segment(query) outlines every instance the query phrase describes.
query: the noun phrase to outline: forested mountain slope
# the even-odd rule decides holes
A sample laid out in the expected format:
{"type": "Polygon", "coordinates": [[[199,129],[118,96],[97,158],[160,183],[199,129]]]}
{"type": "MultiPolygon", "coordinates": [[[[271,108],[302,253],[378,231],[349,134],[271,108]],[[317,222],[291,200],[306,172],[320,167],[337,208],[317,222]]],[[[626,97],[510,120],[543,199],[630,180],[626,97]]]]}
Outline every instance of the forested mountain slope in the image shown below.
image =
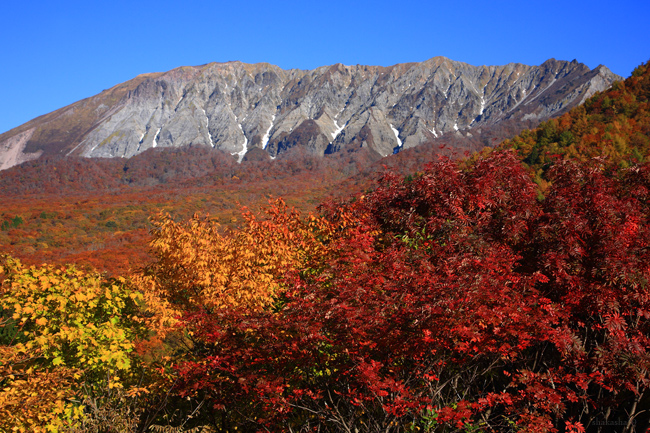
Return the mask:
{"type": "Polygon", "coordinates": [[[650,149],[650,66],[646,63],[636,68],[628,79],[614,83],[611,89],[600,93],[589,99],[582,105],[557,118],[544,122],[537,129],[525,131],[521,134],[502,143],[499,147],[516,149],[517,153],[526,164],[538,171],[548,166],[558,156],[583,162],[595,157],[601,157],[624,167],[647,160],[650,149]]]}

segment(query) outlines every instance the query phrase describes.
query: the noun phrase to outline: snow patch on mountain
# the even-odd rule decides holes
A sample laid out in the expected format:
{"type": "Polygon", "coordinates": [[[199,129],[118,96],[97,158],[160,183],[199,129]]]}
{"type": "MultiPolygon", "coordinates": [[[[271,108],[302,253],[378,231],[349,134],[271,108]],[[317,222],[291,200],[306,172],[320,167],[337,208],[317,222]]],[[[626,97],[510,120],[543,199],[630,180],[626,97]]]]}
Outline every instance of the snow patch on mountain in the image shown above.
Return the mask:
{"type": "Polygon", "coordinates": [[[399,137],[399,131],[391,124],[389,124],[391,129],[393,132],[396,138],[399,147],[402,147],[403,144],[400,138],[399,137]]]}
{"type": "Polygon", "coordinates": [[[262,149],[266,149],[270,136],[271,129],[273,128],[276,116],[273,113],[271,123],[268,129],[264,135],[262,139],[262,149]]]}

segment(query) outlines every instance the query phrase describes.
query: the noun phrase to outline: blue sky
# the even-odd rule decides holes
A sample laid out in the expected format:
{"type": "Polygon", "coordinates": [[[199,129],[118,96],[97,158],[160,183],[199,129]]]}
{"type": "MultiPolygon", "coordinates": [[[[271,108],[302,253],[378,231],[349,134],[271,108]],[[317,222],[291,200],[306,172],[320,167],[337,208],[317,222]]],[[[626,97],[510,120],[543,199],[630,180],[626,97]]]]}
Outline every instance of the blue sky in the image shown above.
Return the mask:
{"type": "Polygon", "coordinates": [[[178,1],[99,0],[59,1],[3,0],[0,6],[0,134],[33,118],[92,95],[142,73],[165,71],[184,65],[198,65],[216,61],[268,62],[284,68],[308,69],[335,63],[381,65],[422,61],[438,55],[475,65],[496,65],[514,62],[536,65],[549,58],[579,61],[592,68],[602,63],[626,78],[636,66],[650,59],[650,38],[648,34],[650,4],[648,0],[589,1],[551,0],[487,1],[361,0],[305,2],[278,0],[236,2],[188,0],[178,1]]]}

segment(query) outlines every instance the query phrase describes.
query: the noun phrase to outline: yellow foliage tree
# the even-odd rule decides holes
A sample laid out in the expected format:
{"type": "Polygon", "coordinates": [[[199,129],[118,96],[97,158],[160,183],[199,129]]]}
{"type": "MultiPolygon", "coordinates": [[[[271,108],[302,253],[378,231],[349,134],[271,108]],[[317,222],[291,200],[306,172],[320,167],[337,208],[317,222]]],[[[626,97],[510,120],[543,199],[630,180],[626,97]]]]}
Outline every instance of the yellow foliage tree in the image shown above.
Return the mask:
{"type": "Polygon", "coordinates": [[[142,302],[142,294],[132,290],[124,279],[107,280],[99,274],[82,272],[73,267],[59,268],[48,266],[26,268],[19,261],[8,256],[0,256],[0,278],[4,275],[0,288],[0,371],[1,377],[0,406],[15,413],[7,417],[0,416],[0,427],[6,431],[40,431],[43,427],[49,431],[58,431],[60,425],[73,422],[82,412],[81,402],[87,394],[106,387],[122,387],[121,379],[130,371],[135,340],[145,332],[138,314],[138,304],[142,302]],[[21,400],[33,402],[17,411],[11,411],[21,400]]]}

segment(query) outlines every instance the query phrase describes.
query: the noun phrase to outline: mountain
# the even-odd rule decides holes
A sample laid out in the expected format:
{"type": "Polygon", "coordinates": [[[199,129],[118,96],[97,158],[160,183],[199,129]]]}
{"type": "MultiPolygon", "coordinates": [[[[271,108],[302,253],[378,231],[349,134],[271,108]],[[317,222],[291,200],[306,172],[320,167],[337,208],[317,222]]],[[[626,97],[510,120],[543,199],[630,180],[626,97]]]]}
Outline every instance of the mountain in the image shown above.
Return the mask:
{"type": "Polygon", "coordinates": [[[193,67],[181,67],[165,73],[144,74],[101,93],[40,117],[0,135],[0,170],[43,156],[130,157],[156,147],[206,146],[229,153],[241,161],[251,149],[256,149],[257,157],[274,158],[296,147],[315,155],[335,153],[343,149],[369,148],[378,158],[445,137],[469,137],[480,147],[487,145],[487,133],[505,125],[517,132],[570,109],[621,78],[602,65],[592,70],[576,61],[568,62],[551,59],[538,66],[515,64],[477,67],[436,56],[426,62],[401,64],[388,67],[331,65],[311,70],[285,70],[269,64],[217,63],[193,67]]]}
{"type": "Polygon", "coordinates": [[[581,105],[560,116],[541,123],[537,129],[524,131],[520,134],[502,142],[497,148],[514,149],[522,160],[537,173],[538,179],[552,166],[558,157],[575,160],[586,161],[599,157],[621,167],[628,167],[640,163],[647,162],[650,154],[650,62],[638,66],[626,80],[614,83],[611,88],[594,96],[581,105]]]}

